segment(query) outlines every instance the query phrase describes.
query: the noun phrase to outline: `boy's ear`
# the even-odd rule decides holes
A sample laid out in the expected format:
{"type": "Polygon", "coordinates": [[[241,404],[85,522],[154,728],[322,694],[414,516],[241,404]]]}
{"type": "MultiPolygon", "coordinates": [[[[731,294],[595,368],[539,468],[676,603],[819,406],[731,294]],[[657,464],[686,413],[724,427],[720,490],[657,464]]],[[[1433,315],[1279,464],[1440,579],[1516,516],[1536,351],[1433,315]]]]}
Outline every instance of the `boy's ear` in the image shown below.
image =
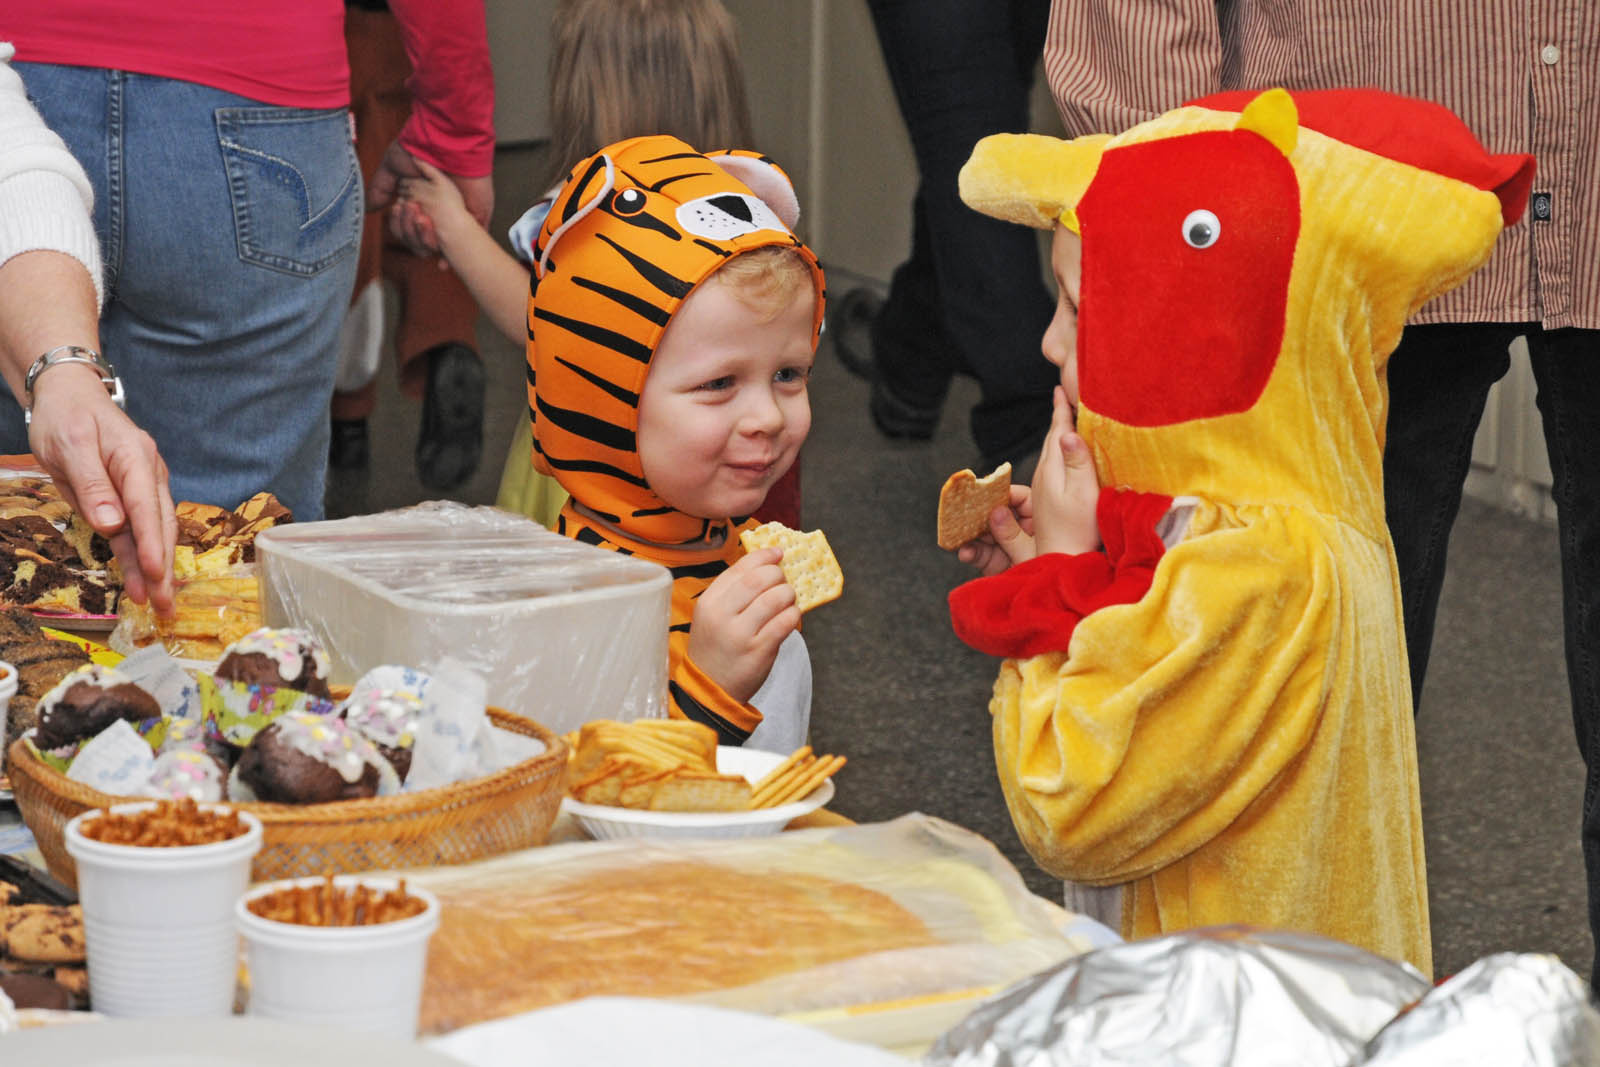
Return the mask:
{"type": "Polygon", "coordinates": [[[559,240],[569,228],[599,206],[615,186],[615,166],[609,155],[601,153],[579,165],[573,172],[552,206],[543,228],[548,231],[537,249],[536,277],[545,275],[551,254],[559,240]]]}
{"type": "Polygon", "coordinates": [[[800,217],[800,207],[792,183],[785,172],[770,158],[755,153],[735,150],[707,154],[707,158],[744,184],[758,197],[770,207],[788,229],[794,230],[800,217]]]}

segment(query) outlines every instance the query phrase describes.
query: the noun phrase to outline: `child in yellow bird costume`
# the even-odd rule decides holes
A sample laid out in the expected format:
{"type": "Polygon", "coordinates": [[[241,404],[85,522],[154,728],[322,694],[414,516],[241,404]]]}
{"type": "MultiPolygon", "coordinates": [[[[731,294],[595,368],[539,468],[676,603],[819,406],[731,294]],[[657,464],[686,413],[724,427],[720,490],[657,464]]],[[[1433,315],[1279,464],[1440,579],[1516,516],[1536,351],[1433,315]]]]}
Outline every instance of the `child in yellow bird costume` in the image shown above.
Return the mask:
{"type": "MultiPolygon", "coordinates": [[[[1381,463],[1387,403],[1385,364],[1410,313],[1478,268],[1527,200],[1532,159],[1488,154],[1454,116],[1436,105],[1368,90],[1210,96],[1112,137],[999,136],[980,141],[961,175],[961,196],[978,211],[1039,228],[1063,227],[1082,238],[1076,350],[1076,430],[1093,461],[1101,549],[1080,554],[1011,549],[1008,567],[951,593],[954,628],[973,647],[1004,657],[991,702],[997,769],[1019,835],[1042,868],[1069,880],[1068,900],[1108,918],[1129,939],[1231,921],[1317,932],[1432,970],[1414,734],[1396,567],[1384,520],[1381,463]]],[[[1041,481],[1013,497],[1025,528],[1041,509],[1041,481]]]]}

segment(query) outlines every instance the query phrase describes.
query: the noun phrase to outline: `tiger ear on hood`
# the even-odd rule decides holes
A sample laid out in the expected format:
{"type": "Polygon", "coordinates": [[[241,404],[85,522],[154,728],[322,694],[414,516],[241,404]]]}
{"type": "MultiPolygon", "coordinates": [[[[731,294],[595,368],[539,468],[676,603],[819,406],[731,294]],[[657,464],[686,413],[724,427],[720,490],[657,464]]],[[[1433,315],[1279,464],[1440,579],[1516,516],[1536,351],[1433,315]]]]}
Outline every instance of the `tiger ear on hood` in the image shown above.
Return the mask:
{"type": "Polygon", "coordinates": [[[552,205],[543,228],[548,233],[536,247],[536,277],[544,277],[550,257],[556,245],[565,232],[600,205],[615,186],[615,165],[609,155],[602,152],[579,165],[582,169],[581,176],[576,168],[560,194],[552,205]]]}
{"type": "Polygon", "coordinates": [[[771,159],[756,153],[738,150],[728,150],[723,152],[707,153],[707,158],[745,185],[773,211],[788,229],[793,230],[797,225],[800,215],[800,206],[792,183],[786,173],[771,159]]]}

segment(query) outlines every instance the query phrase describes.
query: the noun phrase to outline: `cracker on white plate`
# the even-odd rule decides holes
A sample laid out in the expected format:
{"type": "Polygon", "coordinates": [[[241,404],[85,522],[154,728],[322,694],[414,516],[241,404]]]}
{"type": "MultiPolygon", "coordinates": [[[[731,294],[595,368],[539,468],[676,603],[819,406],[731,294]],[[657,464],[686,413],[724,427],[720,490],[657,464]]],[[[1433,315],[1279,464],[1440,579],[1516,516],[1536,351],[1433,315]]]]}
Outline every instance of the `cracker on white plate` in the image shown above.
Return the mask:
{"type": "Polygon", "coordinates": [[[1011,465],[1008,461],[980,480],[970,468],[957,471],[946,480],[940,491],[937,524],[937,543],[942,549],[953,550],[979,537],[988,530],[988,517],[995,508],[1010,503],[1011,465]]]}
{"type": "Polygon", "coordinates": [[[797,605],[802,613],[842,595],[843,580],[842,571],[823,533],[819,530],[803,533],[773,521],[743,532],[739,537],[747,553],[766,547],[778,547],[784,550],[781,566],[786,579],[795,591],[797,605]]]}

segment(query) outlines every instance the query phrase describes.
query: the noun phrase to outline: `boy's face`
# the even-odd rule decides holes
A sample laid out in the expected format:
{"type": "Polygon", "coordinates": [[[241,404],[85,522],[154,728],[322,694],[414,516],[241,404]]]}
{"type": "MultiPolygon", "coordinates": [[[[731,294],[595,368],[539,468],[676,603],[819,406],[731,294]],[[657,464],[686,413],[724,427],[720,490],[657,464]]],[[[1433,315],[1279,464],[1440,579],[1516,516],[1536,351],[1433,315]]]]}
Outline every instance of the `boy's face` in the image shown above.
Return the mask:
{"type": "Polygon", "coordinates": [[[778,313],[746,302],[735,287],[713,277],[690,294],[672,318],[652,358],[638,408],[638,448],[645,478],[661,499],[680,511],[710,520],[749,515],[761,505],[772,485],[791,467],[810,429],[808,379],[814,358],[812,339],[815,294],[808,288],[784,298],[778,313]]]}
{"type": "Polygon", "coordinates": [[[1077,324],[1081,276],[1081,237],[1057,223],[1054,231],[1051,256],[1052,269],[1058,288],[1058,298],[1054,315],[1046,330],[1041,343],[1041,350],[1045,358],[1060,368],[1060,380],[1070,402],[1075,408],[1078,402],[1077,324]]]}

